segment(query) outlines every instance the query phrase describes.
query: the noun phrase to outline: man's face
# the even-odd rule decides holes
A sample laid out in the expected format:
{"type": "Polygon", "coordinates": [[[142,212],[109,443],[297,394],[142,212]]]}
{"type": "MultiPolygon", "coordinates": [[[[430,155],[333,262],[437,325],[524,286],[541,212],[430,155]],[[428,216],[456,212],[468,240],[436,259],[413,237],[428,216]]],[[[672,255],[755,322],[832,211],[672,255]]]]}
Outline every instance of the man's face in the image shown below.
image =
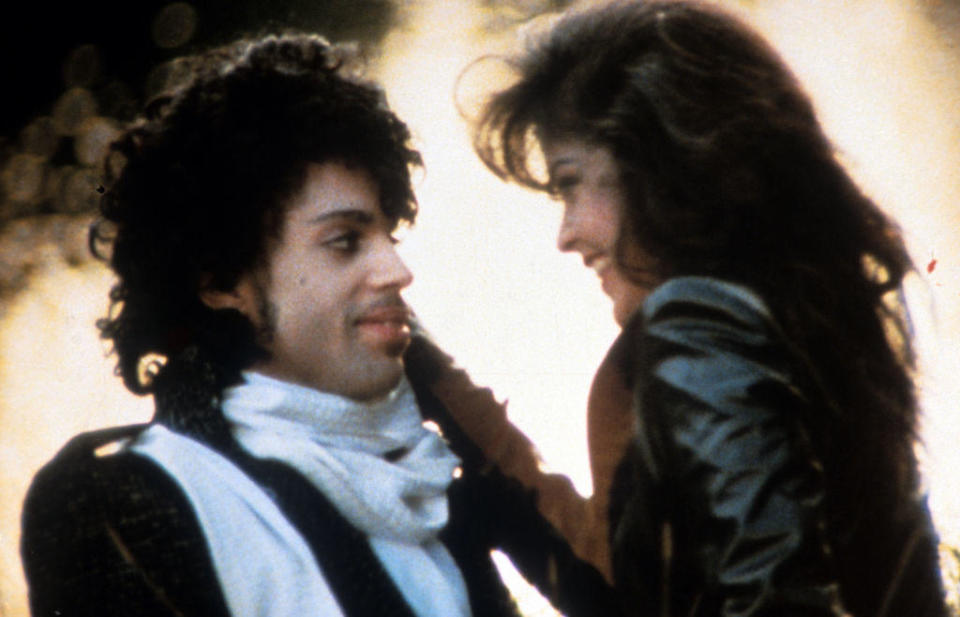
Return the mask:
{"type": "Polygon", "coordinates": [[[308,165],[304,187],[291,200],[283,221],[279,240],[269,250],[265,266],[243,277],[234,292],[239,308],[265,336],[261,342],[272,356],[256,365],[252,369],[277,378],[359,400],[375,399],[389,392],[398,382],[403,372],[402,355],[410,340],[409,311],[399,293],[412,282],[412,276],[395,251],[392,222],[381,211],[377,184],[367,171],[334,162],[308,165]]]}

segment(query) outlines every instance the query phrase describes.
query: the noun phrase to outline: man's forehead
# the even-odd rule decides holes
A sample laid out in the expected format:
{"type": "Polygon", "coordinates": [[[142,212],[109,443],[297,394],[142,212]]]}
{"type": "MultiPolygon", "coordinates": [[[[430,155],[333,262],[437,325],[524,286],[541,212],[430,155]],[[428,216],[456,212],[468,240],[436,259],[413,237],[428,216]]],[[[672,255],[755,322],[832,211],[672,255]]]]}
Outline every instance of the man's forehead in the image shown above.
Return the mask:
{"type": "Polygon", "coordinates": [[[308,207],[299,217],[295,214],[287,217],[287,222],[298,225],[312,227],[321,227],[330,225],[347,224],[366,227],[366,226],[381,227],[392,232],[400,227],[400,220],[395,217],[388,216],[379,205],[372,208],[368,205],[346,202],[335,204],[326,204],[313,211],[308,207]]]}
{"type": "Polygon", "coordinates": [[[330,161],[322,163],[307,163],[301,188],[291,198],[288,204],[288,218],[295,218],[304,222],[320,224],[332,220],[347,219],[362,223],[388,218],[384,211],[381,203],[379,186],[372,173],[363,167],[350,165],[337,161],[330,161]]]}

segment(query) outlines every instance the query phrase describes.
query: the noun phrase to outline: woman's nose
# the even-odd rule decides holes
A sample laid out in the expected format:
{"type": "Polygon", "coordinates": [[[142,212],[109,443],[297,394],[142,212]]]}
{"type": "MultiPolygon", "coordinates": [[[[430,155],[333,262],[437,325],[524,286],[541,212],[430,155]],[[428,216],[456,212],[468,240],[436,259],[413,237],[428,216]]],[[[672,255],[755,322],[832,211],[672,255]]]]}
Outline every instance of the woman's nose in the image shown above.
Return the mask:
{"type": "Polygon", "coordinates": [[[574,250],[574,245],[576,238],[576,222],[575,218],[572,214],[570,208],[565,208],[558,233],[557,240],[557,248],[562,252],[569,252],[574,250]]]}

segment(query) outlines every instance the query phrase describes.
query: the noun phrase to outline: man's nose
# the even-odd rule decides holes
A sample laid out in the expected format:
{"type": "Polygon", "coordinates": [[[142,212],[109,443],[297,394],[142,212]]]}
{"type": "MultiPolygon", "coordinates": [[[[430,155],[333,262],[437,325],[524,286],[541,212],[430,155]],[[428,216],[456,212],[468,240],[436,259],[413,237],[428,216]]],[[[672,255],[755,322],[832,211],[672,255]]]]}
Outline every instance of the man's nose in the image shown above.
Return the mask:
{"type": "Polygon", "coordinates": [[[372,277],[372,284],[377,287],[395,287],[402,290],[413,282],[413,275],[401,258],[393,244],[389,243],[379,251],[372,277]]]}

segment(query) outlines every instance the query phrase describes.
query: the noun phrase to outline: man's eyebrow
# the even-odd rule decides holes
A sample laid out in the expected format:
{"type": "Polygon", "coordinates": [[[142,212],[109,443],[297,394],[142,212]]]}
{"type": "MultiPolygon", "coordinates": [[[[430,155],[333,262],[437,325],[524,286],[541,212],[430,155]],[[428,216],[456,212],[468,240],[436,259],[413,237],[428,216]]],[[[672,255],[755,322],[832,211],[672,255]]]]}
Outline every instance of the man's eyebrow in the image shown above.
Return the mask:
{"type": "Polygon", "coordinates": [[[343,208],[324,212],[308,220],[308,223],[317,224],[328,222],[332,220],[343,219],[353,222],[368,224],[374,222],[374,216],[368,211],[363,209],[343,208]]]}

